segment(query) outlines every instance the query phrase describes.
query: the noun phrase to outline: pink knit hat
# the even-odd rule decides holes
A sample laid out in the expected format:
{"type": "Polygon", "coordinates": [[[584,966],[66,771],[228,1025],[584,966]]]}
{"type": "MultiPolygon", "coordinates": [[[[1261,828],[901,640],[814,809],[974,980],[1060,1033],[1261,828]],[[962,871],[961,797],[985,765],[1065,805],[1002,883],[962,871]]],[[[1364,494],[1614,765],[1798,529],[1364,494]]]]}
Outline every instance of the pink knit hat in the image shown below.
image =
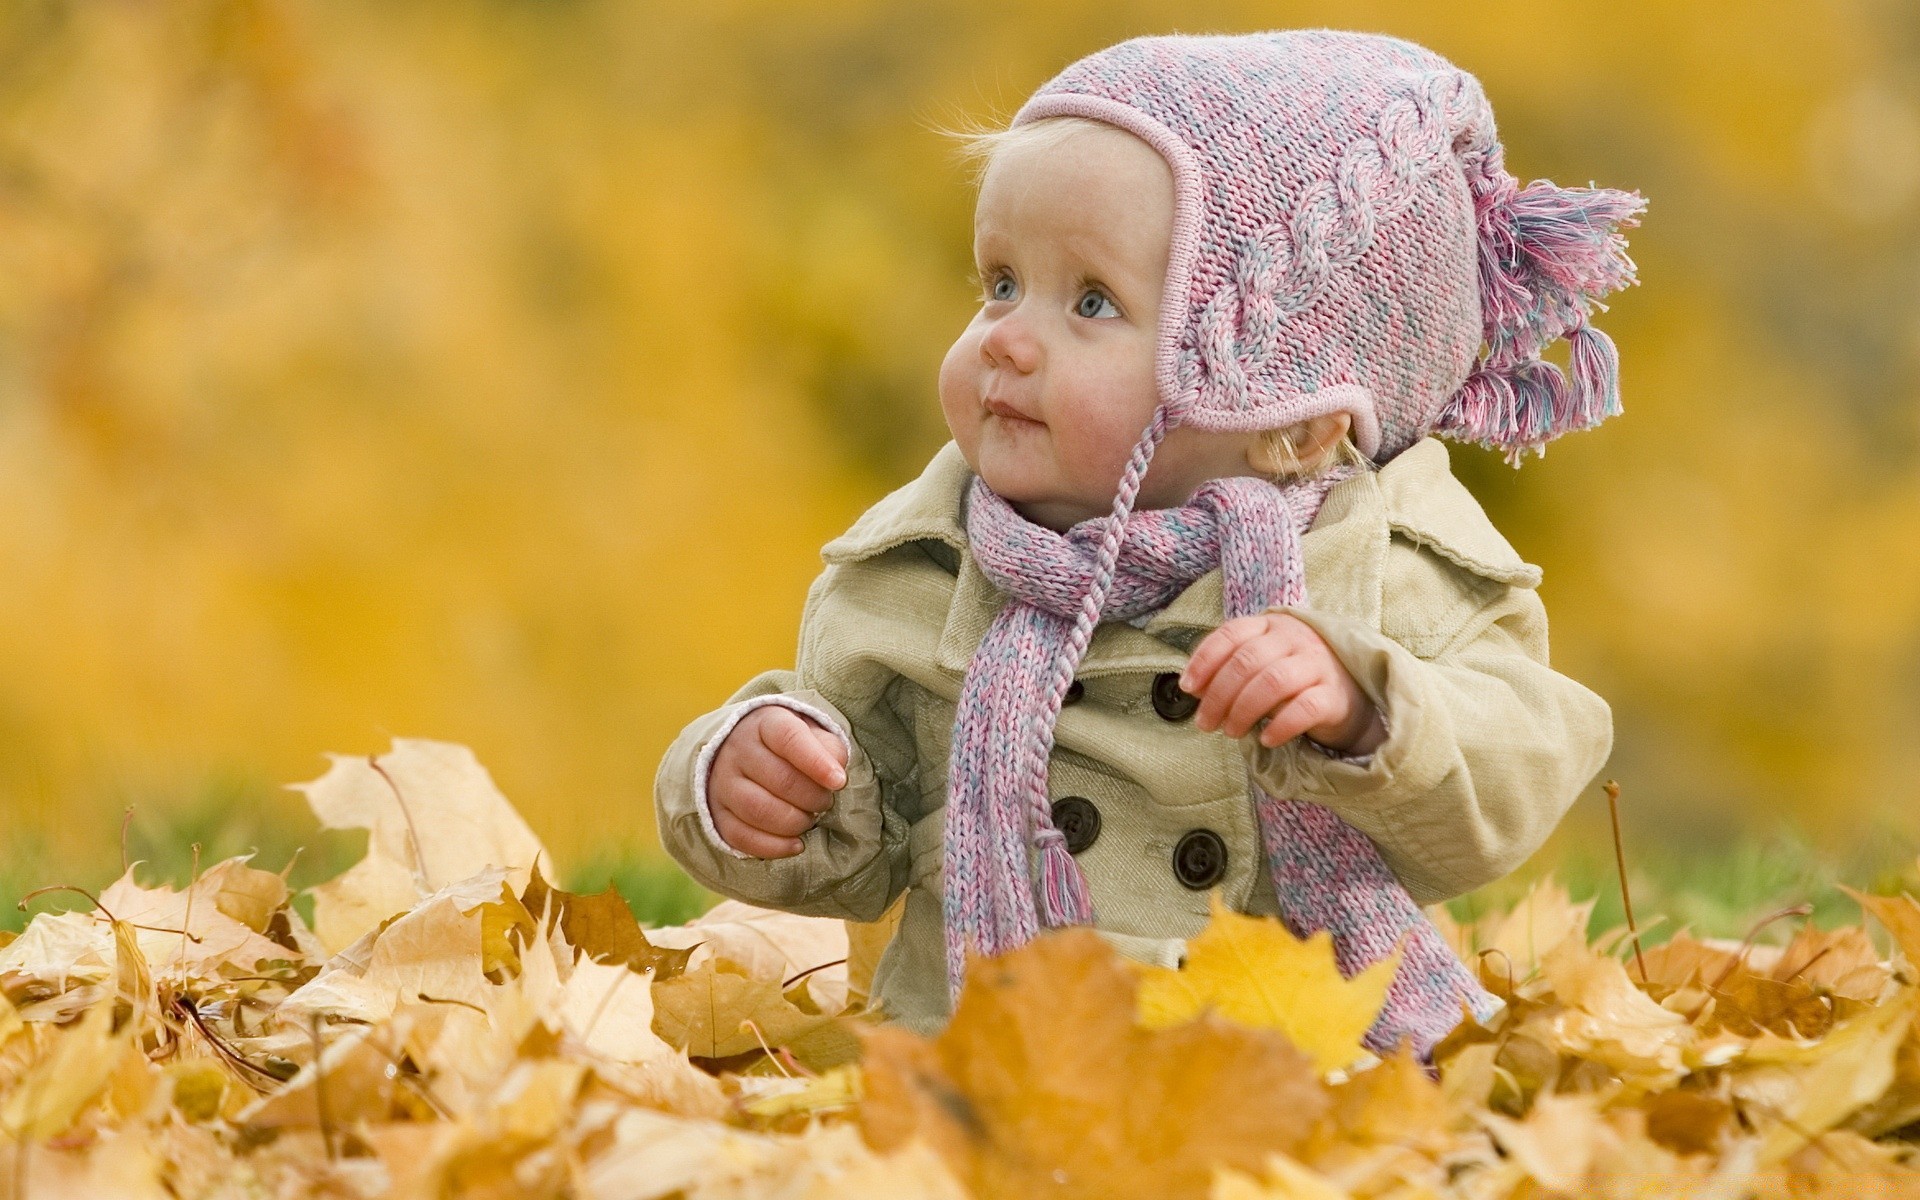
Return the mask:
{"type": "Polygon", "coordinates": [[[1569,430],[1588,428],[1619,412],[1617,350],[1587,319],[1599,296],[1636,281],[1618,227],[1634,225],[1646,202],[1635,192],[1518,182],[1506,172],[1490,106],[1477,79],[1431,51],[1399,38],[1334,30],[1299,30],[1228,36],[1139,37],[1085,57],[1043,86],[1014,116],[1013,126],[1058,115],[1088,117],[1128,130],[1161,152],[1173,169],[1177,204],[1157,352],[1162,429],[1181,424],[1222,432],[1275,428],[1341,409],[1350,412],[1355,443],[1382,464],[1430,432],[1505,450],[1509,461],[1569,430]],[[1573,379],[1539,356],[1544,345],[1569,336],[1573,379]]]}

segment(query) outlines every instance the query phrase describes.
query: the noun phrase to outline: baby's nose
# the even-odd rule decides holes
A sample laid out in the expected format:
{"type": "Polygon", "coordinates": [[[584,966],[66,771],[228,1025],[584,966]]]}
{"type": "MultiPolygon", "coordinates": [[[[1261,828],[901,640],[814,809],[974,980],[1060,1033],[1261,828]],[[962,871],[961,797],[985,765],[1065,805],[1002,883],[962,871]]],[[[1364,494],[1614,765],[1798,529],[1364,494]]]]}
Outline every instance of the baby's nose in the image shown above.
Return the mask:
{"type": "Polygon", "coordinates": [[[1043,348],[1041,341],[1029,323],[1020,313],[1015,312],[999,318],[989,327],[981,341],[982,357],[988,365],[1014,370],[1021,373],[1030,373],[1039,367],[1043,348]]]}

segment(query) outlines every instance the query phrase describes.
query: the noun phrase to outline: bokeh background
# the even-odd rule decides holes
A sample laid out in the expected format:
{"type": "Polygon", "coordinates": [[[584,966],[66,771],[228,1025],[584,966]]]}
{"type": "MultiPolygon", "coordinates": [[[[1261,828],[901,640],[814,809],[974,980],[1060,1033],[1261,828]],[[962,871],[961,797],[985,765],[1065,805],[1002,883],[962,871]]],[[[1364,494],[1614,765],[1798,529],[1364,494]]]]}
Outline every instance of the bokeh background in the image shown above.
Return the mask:
{"type": "MultiPolygon", "coordinates": [[[[470,743],[576,880],[615,875],[656,912],[699,903],[657,856],[648,796],[657,757],[680,727],[760,669],[787,663],[818,548],[943,441],[933,388],[939,356],[969,315],[970,184],[938,128],[1001,118],[1067,61],[1135,33],[1330,25],[1395,33],[1431,45],[1483,79],[1517,175],[1641,190],[1651,206],[1630,244],[1643,280],[1598,321],[1622,348],[1625,415],[1513,470],[1480,449],[1453,447],[1454,465],[1525,557],[1544,566],[1555,665],[1612,701],[1628,850],[1650,890],[1678,880],[1720,924],[1825,872],[1866,883],[1913,861],[1920,743],[1920,13],[1908,0],[1542,2],[1091,0],[1014,4],[613,0],[4,0],[0,34],[0,892],[117,875],[124,812],[128,853],[180,874],[196,841],[208,856],[257,846],[270,867],[304,844],[311,873],[353,851],[321,838],[286,783],[319,775],[322,751],[376,752],[396,733],[470,743]]],[[[1536,862],[1602,878],[1612,856],[1598,785],[1536,862]]]]}

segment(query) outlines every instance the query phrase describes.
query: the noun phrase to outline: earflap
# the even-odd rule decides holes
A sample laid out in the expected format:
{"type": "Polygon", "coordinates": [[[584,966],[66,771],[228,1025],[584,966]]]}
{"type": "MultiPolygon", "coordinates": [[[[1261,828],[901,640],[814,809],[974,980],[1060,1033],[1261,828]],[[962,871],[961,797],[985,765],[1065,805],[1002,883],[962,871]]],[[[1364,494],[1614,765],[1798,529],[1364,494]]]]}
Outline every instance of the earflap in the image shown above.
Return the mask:
{"type": "Polygon", "coordinates": [[[1637,193],[1596,187],[1561,187],[1539,179],[1522,188],[1503,168],[1497,143],[1470,174],[1478,223],[1479,281],[1485,347],[1470,376],[1439,413],[1434,429],[1443,436],[1505,450],[1507,461],[1517,467],[1526,448],[1544,454],[1544,442],[1567,432],[1591,427],[1620,412],[1618,353],[1611,339],[1588,323],[1602,296],[1638,281],[1620,229],[1636,225],[1648,202],[1637,193]],[[1563,336],[1570,339],[1572,377],[1540,357],[1542,349],[1563,336]]]}

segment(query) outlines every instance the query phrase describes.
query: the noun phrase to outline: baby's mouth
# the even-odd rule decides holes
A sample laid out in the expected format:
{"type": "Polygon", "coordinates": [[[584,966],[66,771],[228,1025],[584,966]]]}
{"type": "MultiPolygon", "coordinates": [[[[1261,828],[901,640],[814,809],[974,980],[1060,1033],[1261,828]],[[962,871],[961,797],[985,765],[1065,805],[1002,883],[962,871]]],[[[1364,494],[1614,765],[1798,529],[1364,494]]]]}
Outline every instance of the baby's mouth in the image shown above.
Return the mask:
{"type": "Polygon", "coordinates": [[[984,402],[984,407],[989,415],[1000,418],[1005,421],[1019,425],[1039,426],[1043,423],[1002,400],[996,399],[989,399],[984,402]]]}

